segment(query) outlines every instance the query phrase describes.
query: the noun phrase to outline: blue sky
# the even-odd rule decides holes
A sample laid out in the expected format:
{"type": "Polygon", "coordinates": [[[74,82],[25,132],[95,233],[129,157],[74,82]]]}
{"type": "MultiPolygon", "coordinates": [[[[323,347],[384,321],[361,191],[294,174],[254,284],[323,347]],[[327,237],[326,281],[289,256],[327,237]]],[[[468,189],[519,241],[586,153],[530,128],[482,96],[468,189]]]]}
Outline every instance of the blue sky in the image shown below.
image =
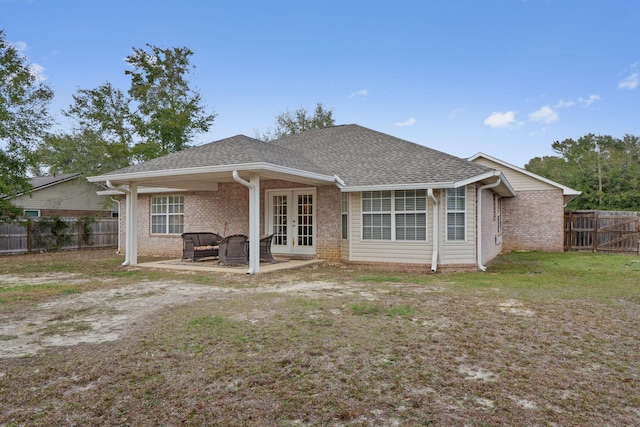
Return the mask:
{"type": "Polygon", "coordinates": [[[107,81],[125,91],[129,88],[124,57],[149,43],[161,47],[187,47],[194,51],[191,61],[196,68],[189,79],[208,107],[218,115],[210,132],[196,140],[197,144],[241,134],[252,136],[271,127],[277,114],[302,107],[312,110],[318,101],[333,109],[337,125],[354,123],[462,157],[483,152],[521,167],[533,157],[551,155],[552,142],[591,133],[621,137],[627,134],[640,135],[640,0],[415,0],[377,1],[326,0],[321,2],[294,1],[104,0],[0,0],[0,24],[8,41],[15,44],[40,71],[56,95],[50,111],[59,117],[59,110],[68,107],[77,88],[92,89],[107,81]]]}

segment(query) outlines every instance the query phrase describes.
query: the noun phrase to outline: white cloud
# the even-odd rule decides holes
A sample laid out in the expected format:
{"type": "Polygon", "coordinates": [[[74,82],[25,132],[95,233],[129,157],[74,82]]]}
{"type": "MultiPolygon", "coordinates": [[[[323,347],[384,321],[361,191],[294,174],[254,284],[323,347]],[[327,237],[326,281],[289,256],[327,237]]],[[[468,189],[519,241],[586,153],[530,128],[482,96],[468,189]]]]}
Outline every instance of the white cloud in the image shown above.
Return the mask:
{"type": "Polygon", "coordinates": [[[464,112],[465,111],[461,108],[457,108],[450,112],[449,117],[450,118],[454,118],[460,114],[464,112]]]}
{"type": "Polygon", "coordinates": [[[34,77],[36,77],[37,81],[41,82],[47,79],[47,77],[44,73],[44,67],[38,64],[34,63],[33,63],[29,65],[29,69],[31,73],[34,77]]]}
{"type": "Polygon", "coordinates": [[[489,117],[484,120],[484,124],[491,127],[496,128],[507,128],[515,123],[515,112],[511,111],[506,112],[493,112],[489,117]]]}
{"type": "Polygon", "coordinates": [[[28,50],[28,47],[26,43],[24,42],[15,42],[11,44],[17,51],[22,52],[28,50]]]}
{"type": "Polygon", "coordinates": [[[362,89],[355,92],[350,95],[350,98],[353,98],[357,96],[363,96],[363,97],[368,95],[368,89],[362,89]]]}
{"type": "Polygon", "coordinates": [[[629,76],[618,84],[618,88],[632,90],[637,88],[640,78],[640,73],[634,72],[629,76]]]}
{"type": "Polygon", "coordinates": [[[592,95],[585,99],[581,97],[577,100],[583,105],[586,106],[590,106],[594,103],[601,100],[600,96],[596,95],[592,95]]]}
{"type": "Polygon", "coordinates": [[[409,119],[403,122],[396,122],[395,125],[401,127],[410,126],[416,123],[416,120],[413,118],[409,118],[409,119]]]}
{"type": "Polygon", "coordinates": [[[557,102],[554,106],[554,108],[567,108],[575,106],[577,104],[573,101],[564,101],[562,98],[561,100],[557,102]]]}
{"type": "Polygon", "coordinates": [[[530,120],[537,122],[550,123],[554,122],[558,120],[558,115],[553,109],[548,106],[545,106],[534,112],[529,115],[530,120]]]}

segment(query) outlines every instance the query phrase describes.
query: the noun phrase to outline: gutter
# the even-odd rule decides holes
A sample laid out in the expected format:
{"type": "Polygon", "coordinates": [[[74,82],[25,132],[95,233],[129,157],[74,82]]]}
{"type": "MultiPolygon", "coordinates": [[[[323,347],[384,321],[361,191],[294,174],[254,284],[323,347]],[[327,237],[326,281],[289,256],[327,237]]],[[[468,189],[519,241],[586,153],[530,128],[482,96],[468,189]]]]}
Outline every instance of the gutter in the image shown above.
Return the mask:
{"type": "Polygon", "coordinates": [[[433,227],[433,247],[432,251],[431,272],[435,273],[437,269],[438,250],[439,242],[439,223],[439,207],[438,202],[433,193],[433,188],[427,188],[428,196],[433,202],[433,221],[432,219],[433,227]]]}
{"type": "Polygon", "coordinates": [[[477,227],[478,231],[478,255],[477,257],[478,269],[482,271],[486,271],[486,267],[482,263],[482,190],[493,188],[501,184],[501,179],[499,178],[495,183],[489,184],[479,187],[478,192],[478,223],[477,227]]]}

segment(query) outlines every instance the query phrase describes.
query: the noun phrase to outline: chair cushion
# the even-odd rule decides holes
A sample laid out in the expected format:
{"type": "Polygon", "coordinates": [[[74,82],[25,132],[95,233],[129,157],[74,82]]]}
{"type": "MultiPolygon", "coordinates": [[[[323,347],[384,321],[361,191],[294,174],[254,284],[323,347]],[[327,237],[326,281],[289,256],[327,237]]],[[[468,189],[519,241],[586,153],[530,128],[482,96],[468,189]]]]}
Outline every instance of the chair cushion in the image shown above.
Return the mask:
{"type": "Polygon", "coordinates": [[[199,251],[214,250],[220,248],[217,246],[211,245],[207,245],[205,246],[198,246],[194,247],[194,251],[199,251]]]}

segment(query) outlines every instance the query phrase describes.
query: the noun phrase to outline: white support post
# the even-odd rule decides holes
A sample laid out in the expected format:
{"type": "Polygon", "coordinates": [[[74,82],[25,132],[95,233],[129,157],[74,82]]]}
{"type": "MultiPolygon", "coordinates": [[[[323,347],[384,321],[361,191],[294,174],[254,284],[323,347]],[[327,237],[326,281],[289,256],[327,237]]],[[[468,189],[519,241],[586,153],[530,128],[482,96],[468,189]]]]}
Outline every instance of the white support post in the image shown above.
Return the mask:
{"type": "Polygon", "coordinates": [[[129,265],[137,265],[137,203],[138,199],[137,192],[137,184],[133,183],[129,187],[130,191],[127,206],[127,256],[129,265]]]}
{"type": "Polygon", "coordinates": [[[250,182],[251,186],[249,192],[249,246],[249,274],[258,273],[260,266],[260,205],[260,178],[257,174],[251,177],[250,182]]]}

